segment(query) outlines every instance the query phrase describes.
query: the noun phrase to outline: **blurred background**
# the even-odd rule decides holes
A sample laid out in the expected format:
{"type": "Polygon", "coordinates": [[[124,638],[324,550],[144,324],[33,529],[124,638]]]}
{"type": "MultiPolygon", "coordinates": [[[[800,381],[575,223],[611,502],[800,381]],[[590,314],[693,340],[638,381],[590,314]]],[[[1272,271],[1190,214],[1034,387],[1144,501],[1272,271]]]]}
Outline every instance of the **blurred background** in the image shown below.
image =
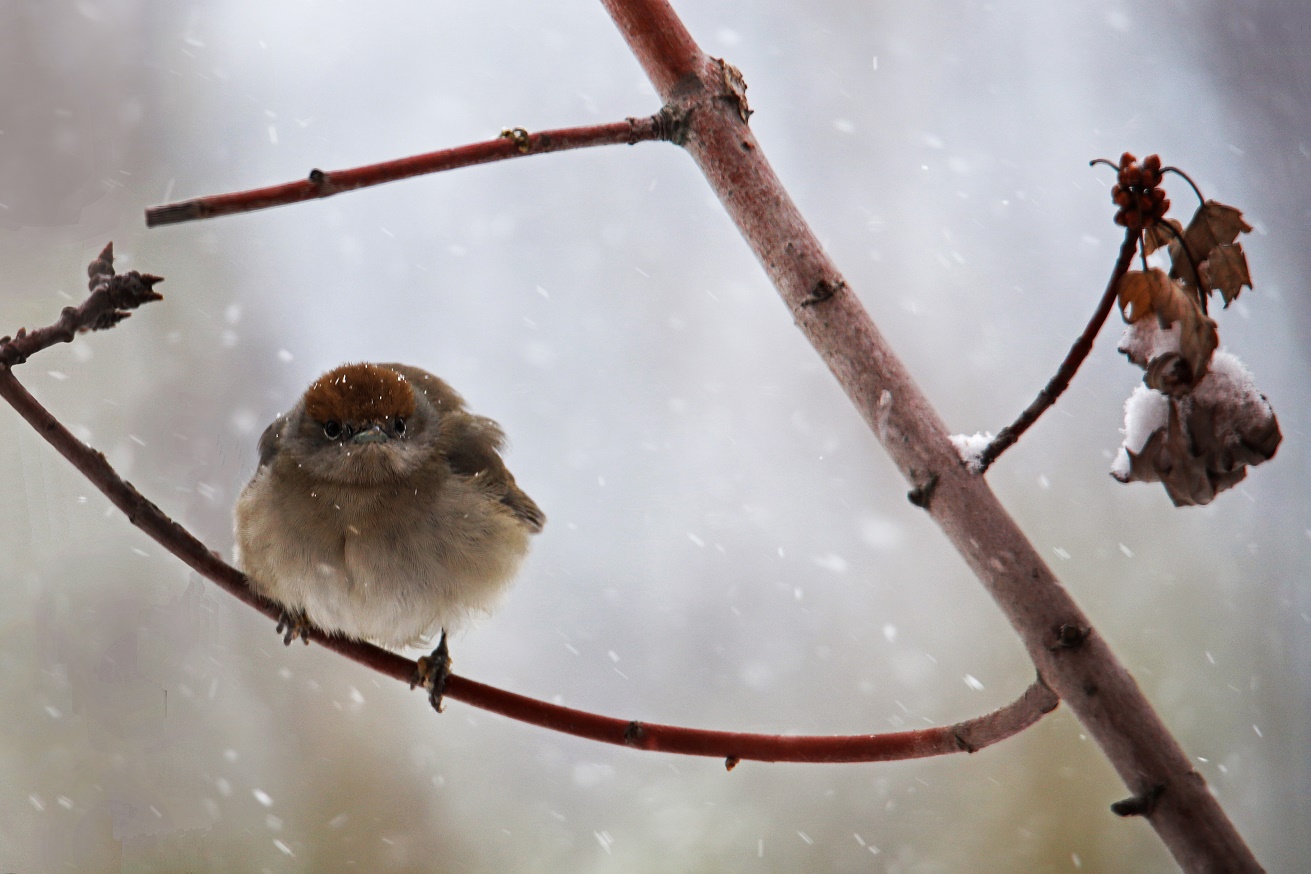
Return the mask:
{"type": "MultiPolygon", "coordinates": [[[[806,343],[689,158],[667,143],[559,154],[423,178],[298,206],[146,231],[143,208],[481,140],[510,125],[538,130],[653,113],[659,102],[599,4],[2,2],[0,20],[0,333],[47,323],[85,294],[85,264],[112,239],[120,267],[166,275],[165,296],[117,329],[47,351],[18,371],[25,384],[159,505],[226,556],[235,495],[253,471],[259,430],[321,372],[346,360],[404,360],[441,374],[509,432],[511,468],[551,519],[501,610],[452,642],[457,673],[516,691],[624,718],[763,732],[858,733],[954,722],[1010,702],[1033,677],[1018,639],[937,529],[905,499],[906,486],[806,343]]],[[[1222,345],[1245,361],[1278,413],[1286,438],[1276,458],[1206,508],[1174,509],[1159,485],[1118,485],[1107,474],[1138,371],[1114,351],[1120,327],[1109,324],[1066,397],[988,475],[996,490],[1136,677],[1265,865],[1290,872],[1311,866],[1311,454],[1308,180],[1311,169],[1311,10],[1296,2],[1179,0],[1150,7],[1124,2],[738,3],[675,3],[705,50],[742,68],[762,146],[846,276],[954,431],[997,430],[1027,404],[1057,365],[1100,296],[1120,238],[1099,157],[1158,152],[1257,226],[1245,242],[1256,287],[1218,317],[1222,345]]],[[[640,753],[560,736],[453,703],[437,718],[418,694],[314,647],[283,648],[270,623],[190,572],[135,529],[6,407],[0,410],[0,871],[1170,871],[1174,865],[1150,828],[1107,811],[1127,791],[1067,710],[976,756],[873,765],[763,765],[640,753]]],[[[1176,215],[1192,214],[1192,193],[1170,180],[1176,215]]]]}

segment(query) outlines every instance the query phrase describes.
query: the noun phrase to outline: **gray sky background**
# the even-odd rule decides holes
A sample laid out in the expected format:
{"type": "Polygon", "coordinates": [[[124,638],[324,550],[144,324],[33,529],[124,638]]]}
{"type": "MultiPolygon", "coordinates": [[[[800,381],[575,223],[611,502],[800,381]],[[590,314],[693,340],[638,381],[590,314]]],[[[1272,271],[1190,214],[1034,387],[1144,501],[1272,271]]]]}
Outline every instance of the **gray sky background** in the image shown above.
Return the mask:
{"type": "MultiPolygon", "coordinates": [[[[767,732],[854,733],[953,722],[1009,702],[1033,677],[1015,635],[935,527],[904,499],[906,487],[799,333],[689,158],[665,143],[548,156],[425,178],[262,213],[146,231],[141,210],[166,200],[242,189],[488,138],[508,126],[542,129],[652,113],[659,103],[599,4],[0,2],[0,332],[47,323],[84,292],[84,265],[112,238],[121,266],[165,275],[165,297],[113,331],[41,354],[19,376],[161,507],[227,555],[232,501],[253,470],[258,431],[319,373],[346,360],[404,360],[441,374],[511,435],[510,466],[550,519],[503,608],[453,642],[456,671],[475,679],[623,718],[767,732]]],[[[1142,374],[1114,351],[1120,328],[1109,324],[1067,396],[988,474],[991,484],[1127,664],[1270,871],[1303,871],[1311,861],[1311,634],[1311,455],[1308,172],[1311,167],[1311,15],[1302,4],[1179,0],[1153,7],[1124,3],[706,3],[675,4],[706,50],[742,68],[765,152],[852,285],[954,431],[998,430],[1035,395],[1092,311],[1118,247],[1106,172],[1088,159],[1157,151],[1257,226],[1245,243],[1256,287],[1218,317],[1222,345],[1242,358],[1276,409],[1286,437],[1277,457],[1206,508],[1175,509],[1157,485],[1120,486],[1108,476],[1126,399],[1142,374]]],[[[314,647],[283,648],[269,623],[189,572],[129,525],[11,412],[0,411],[0,684],[7,711],[0,742],[0,871],[81,871],[1168,871],[1173,864],[1149,828],[1108,813],[1125,789],[1067,711],[978,756],[878,766],[741,765],[632,752],[551,734],[452,702],[438,719],[419,696],[314,647]]],[[[1169,183],[1177,215],[1192,213],[1187,186],[1169,183]]]]}

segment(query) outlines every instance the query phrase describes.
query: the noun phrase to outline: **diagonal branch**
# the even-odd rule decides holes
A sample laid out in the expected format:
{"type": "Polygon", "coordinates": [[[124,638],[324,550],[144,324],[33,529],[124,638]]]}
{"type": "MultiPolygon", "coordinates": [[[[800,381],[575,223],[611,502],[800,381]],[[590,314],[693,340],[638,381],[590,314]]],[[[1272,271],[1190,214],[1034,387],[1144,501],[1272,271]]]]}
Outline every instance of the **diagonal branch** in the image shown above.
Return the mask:
{"type": "Polygon", "coordinates": [[[673,120],[662,112],[647,118],[632,118],[609,124],[559,129],[530,133],[521,128],[506,129],[497,139],[345,170],[331,171],[312,170],[306,179],[265,188],[199,198],[147,208],[146,225],[150,227],[252,211],[332,196],[338,193],[453,169],[532,155],[607,145],[625,144],[632,145],[646,141],[675,139],[677,132],[673,120]]]}
{"type": "MultiPolygon", "coordinates": [[[[522,722],[589,739],[651,751],[724,758],[731,769],[739,760],[810,762],[865,762],[898,760],[976,751],[1027,729],[1058,705],[1058,698],[1039,678],[1015,701],[993,712],[952,725],[899,732],[849,736],[789,736],[714,731],[618,719],[551,704],[453,675],[446,678],[445,696],[522,722]]],[[[120,277],[113,274],[111,244],[90,267],[92,294],[81,307],[66,307],[55,325],[0,340],[0,396],[142,531],[203,576],[271,619],[282,619],[283,607],[255,593],[246,578],[140,493],[114,470],[103,454],[79,440],[33,397],[14,375],[11,368],[39,350],[73,338],[79,330],[113,326],[125,316],[124,310],[160,298],[148,286],[160,279],[132,273],[120,277]]],[[[413,685],[418,665],[410,660],[369,643],[327,633],[313,627],[305,629],[305,637],[382,674],[413,685]]]]}
{"type": "Polygon", "coordinates": [[[1002,428],[979,455],[975,467],[977,473],[983,474],[1001,454],[1018,440],[1059,397],[1068,387],[1078,369],[1091,350],[1097,335],[1105,322],[1116,299],[1118,283],[1131,266],[1141,232],[1134,229],[1128,229],[1103,296],[1081,335],[1077,338],[1056,372],[1034,400],[1013,423],[1002,428]]]}
{"type": "Polygon", "coordinates": [[[985,479],[966,470],[940,419],[819,242],[771,168],[746,122],[745,86],[734,68],[702,52],[666,0],[601,0],[669,109],[687,118],[685,146],[770,277],[795,320],[912,487],[910,497],[933,517],[1010,621],[1042,677],[1073,710],[1136,797],[1156,796],[1143,812],[1182,867],[1189,871],[1259,871],[1257,861],[1140,689],[991,491],[985,479]]]}

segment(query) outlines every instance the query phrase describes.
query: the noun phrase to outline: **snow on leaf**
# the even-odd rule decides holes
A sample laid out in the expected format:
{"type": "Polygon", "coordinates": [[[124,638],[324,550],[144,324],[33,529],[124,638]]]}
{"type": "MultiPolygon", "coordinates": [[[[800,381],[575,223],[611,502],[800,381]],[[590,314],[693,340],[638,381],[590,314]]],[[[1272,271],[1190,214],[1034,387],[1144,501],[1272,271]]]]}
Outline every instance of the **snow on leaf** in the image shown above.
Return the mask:
{"type": "Polygon", "coordinates": [[[1110,473],[1120,482],[1161,482],[1175,506],[1208,504],[1218,494],[1244,479],[1247,469],[1273,457],[1282,439],[1274,412],[1239,359],[1226,352],[1216,352],[1209,372],[1188,395],[1166,398],[1165,422],[1161,422],[1161,395],[1139,388],[1126,404],[1125,441],[1110,473]],[[1153,428],[1144,440],[1144,430],[1153,428]]]}
{"type": "Polygon", "coordinates": [[[1141,453],[1151,435],[1165,426],[1168,420],[1169,401],[1166,395],[1140,384],[1127,401],[1125,407],[1124,447],[1136,453],[1141,453]]]}
{"type": "Polygon", "coordinates": [[[1202,312],[1196,298],[1161,270],[1153,269],[1148,271],[1131,271],[1121,278],[1117,286],[1118,298],[1124,320],[1130,325],[1119,347],[1133,362],[1146,370],[1145,382],[1149,386],[1171,396],[1189,392],[1206,373],[1209,361],[1218,344],[1216,323],[1202,312]],[[1155,324],[1144,321],[1149,314],[1156,314],[1155,324]]]}

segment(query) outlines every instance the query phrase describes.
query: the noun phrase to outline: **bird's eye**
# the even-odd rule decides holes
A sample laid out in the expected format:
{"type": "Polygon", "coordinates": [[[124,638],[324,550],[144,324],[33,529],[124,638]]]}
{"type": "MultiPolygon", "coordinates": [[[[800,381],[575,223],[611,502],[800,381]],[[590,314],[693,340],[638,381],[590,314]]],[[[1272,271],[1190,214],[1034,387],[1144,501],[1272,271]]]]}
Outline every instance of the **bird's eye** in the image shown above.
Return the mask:
{"type": "Polygon", "coordinates": [[[342,435],[343,431],[341,424],[334,420],[330,420],[324,423],[323,427],[324,435],[330,439],[336,439],[342,435]]]}
{"type": "Polygon", "coordinates": [[[397,435],[404,434],[406,427],[405,418],[397,416],[394,421],[394,430],[397,435]]]}

